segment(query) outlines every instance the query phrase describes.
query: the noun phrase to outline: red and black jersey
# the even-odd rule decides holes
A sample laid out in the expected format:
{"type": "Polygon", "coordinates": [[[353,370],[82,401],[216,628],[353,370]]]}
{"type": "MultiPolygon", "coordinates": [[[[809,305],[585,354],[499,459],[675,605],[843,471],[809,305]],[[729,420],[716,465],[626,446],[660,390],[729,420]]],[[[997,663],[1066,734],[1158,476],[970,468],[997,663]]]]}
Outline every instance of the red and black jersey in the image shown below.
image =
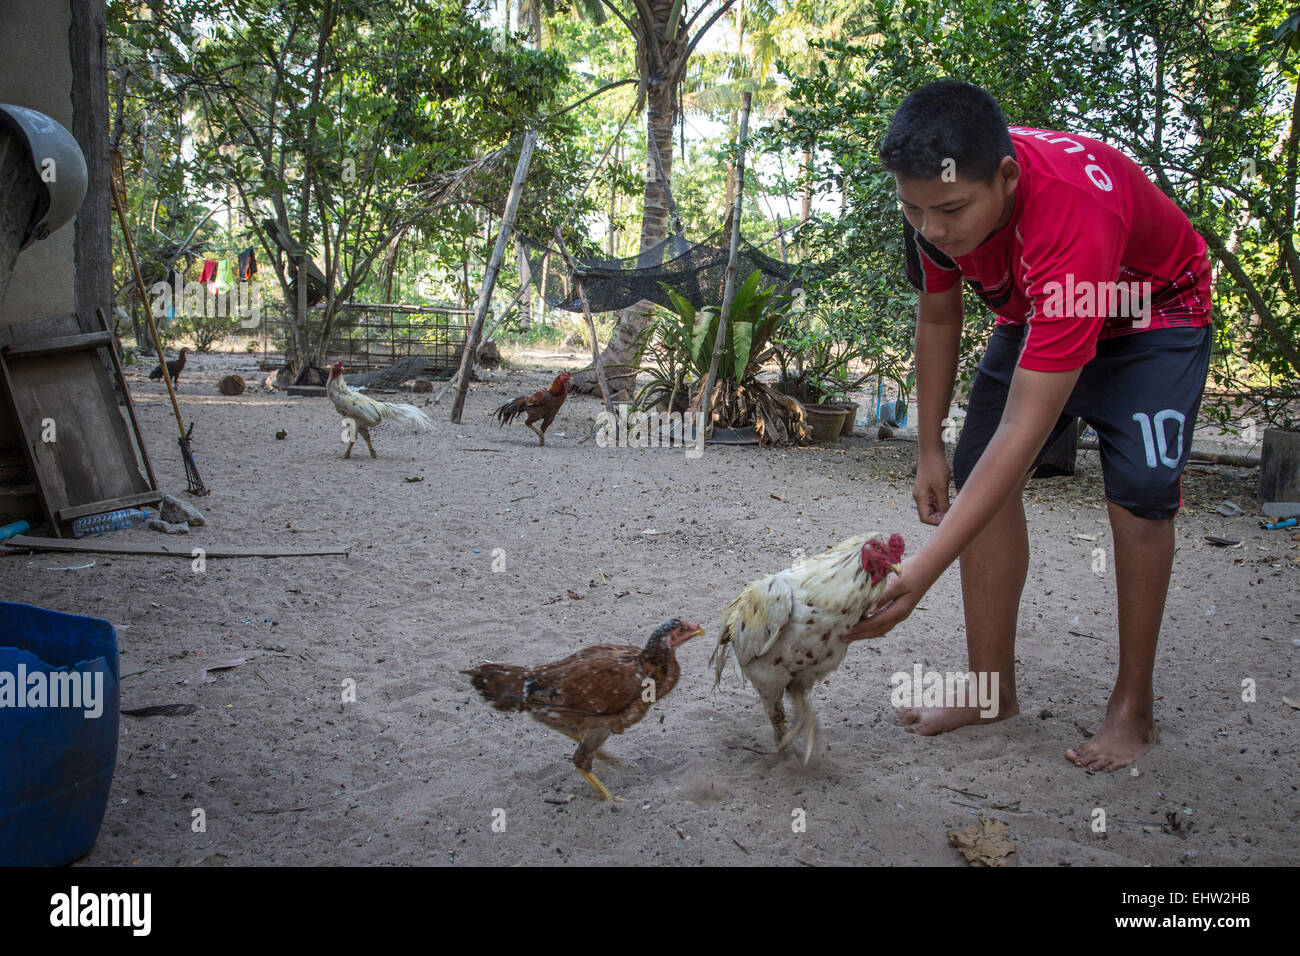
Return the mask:
{"type": "Polygon", "coordinates": [[[1094,357],[1098,340],[1157,328],[1202,327],[1211,323],[1211,275],[1204,241],[1181,211],[1126,155],[1100,141],[1077,135],[1010,126],[1021,174],[1012,219],[969,254],[952,259],[929,243],[904,219],[907,275],[919,291],[943,292],[963,278],[1004,324],[1029,325],[1018,364],[1031,370],[1064,371],[1082,367],[1094,357]]]}

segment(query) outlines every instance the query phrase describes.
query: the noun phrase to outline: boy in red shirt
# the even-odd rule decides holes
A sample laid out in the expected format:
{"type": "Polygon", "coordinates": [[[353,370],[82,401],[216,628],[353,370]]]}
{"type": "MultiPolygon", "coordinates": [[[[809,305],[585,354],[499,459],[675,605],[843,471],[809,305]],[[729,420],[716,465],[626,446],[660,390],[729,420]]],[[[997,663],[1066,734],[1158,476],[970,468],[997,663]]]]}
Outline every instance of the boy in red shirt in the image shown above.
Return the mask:
{"type": "Polygon", "coordinates": [[[1173,520],[1208,367],[1210,347],[1210,273],[1205,243],[1177,207],[1125,155],[1097,140],[1076,135],[1008,126],[997,103],[979,87],[947,79],[915,90],[898,108],[879,153],[894,175],[904,216],[908,276],[919,292],[916,344],[919,456],[914,496],[922,521],[940,528],[922,550],[906,560],[884,594],[881,607],[846,639],[879,637],[908,615],[931,585],[955,559],[960,565],[970,670],[998,674],[998,712],[981,718],[979,708],[906,708],[901,717],[908,730],[927,735],[1016,714],[1014,644],[1019,602],[1028,566],[1028,540],[1021,494],[1028,477],[1070,470],[1077,417],[1097,431],[1114,546],[1120,650],[1119,671],[1103,725],[1094,736],[1065,754],[1077,766],[1106,772],[1129,765],[1157,741],[1151,677],[1174,551],[1173,520]],[[962,279],[996,314],[997,323],[977,375],[950,474],[941,435],[953,394],[963,314],[962,279]],[[950,503],[948,482],[954,477],[959,493],[950,503]]]}

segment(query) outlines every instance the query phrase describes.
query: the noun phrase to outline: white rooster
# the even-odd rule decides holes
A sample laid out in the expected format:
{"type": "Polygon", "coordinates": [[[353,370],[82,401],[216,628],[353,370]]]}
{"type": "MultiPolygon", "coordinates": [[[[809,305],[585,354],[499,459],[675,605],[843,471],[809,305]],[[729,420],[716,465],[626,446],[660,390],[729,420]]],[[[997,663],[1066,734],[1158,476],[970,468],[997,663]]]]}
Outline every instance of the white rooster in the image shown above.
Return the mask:
{"type": "Polygon", "coordinates": [[[355,430],[351,435],[351,440],[343,457],[349,458],[358,434],[364,438],[373,459],[377,456],[370,439],[369,431],[387,420],[412,426],[419,430],[427,430],[433,428],[433,421],[422,411],[411,404],[387,403],[373,399],[350,387],[344,381],[341,361],[332,367],[326,391],[339,414],[355,423],[355,430]]]}
{"type": "Polygon", "coordinates": [[[785,750],[800,733],[807,732],[802,758],[806,765],[812,753],[819,723],[807,697],[816,683],[840,666],[849,645],[839,639],[879,604],[889,572],[898,572],[905,546],[900,534],[869,533],[846,539],[825,553],[754,582],[726,606],[723,613],[723,627],[710,663],[716,662],[715,687],[720,683],[730,653],[757,691],[772,724],[779,750],[785,750]],[[796,709],[793,723],[787,730],[783,699],[788,691],[796,709]]]}

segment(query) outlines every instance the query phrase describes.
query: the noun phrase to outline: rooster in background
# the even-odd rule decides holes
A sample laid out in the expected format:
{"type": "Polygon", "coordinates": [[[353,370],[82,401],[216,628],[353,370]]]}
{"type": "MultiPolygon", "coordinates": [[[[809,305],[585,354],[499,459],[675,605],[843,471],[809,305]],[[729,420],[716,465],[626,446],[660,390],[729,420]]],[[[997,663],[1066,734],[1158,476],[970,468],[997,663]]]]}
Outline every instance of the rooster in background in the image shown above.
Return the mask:
{"type": "Polygon", "coordinates": [[[548,390],[539,391],[531,395],[519,397],[499,407],[492,413],[499,421],[501,427],[509,423],[520,414],[526,412],[525,424],[539,436],[539,446],[545,446],[544,434],[567,397],[567,387],[572,374],[568,371],[563,371],[556,378],[548,390]],[[540,430],[532,424],[541,419],[540,430]]]}
{"type": "Polygon", "coordinates": [[[350,387],[344,381],[341,361],[332,367],[326,391],[339,414],[355,423],[355,431],[343,457],[348,459],[358,434],[365,439],[372,458],[377,457],[370,438],[369,431],[386,420],[412,426],[418,430],[427,430],[433,428],[433,422],[423,411],[410,404],[387,403],[373,399],[350,387]]]}
{"type": "Polygon", "coordinates": [[[588,647],[559,661],[532,667],[486,662],[473,669],[460,672],[470,676],[472,684],[495,709],[506,711],[528,711],[535,720],[580,742],[572,762],[604,801],[611,798],[610,792],[591,770],[594,757],[608,759],[599,749],[611,733],[621,733],[641,720],[654,702],[666,696],[679,680],[680,668],[675,656],[676,648],[692,638],[704,633],[703,629],[675,618],[657,627],[645,647],[606,644],[588,647]]]}
{"type": "MultiPolygon", "coordinates": [[[[186,356],[190,350],[186,347],[181,349],[177,358],[166,362],[169,377],[175,387],[179,389],[179,377],[186,364],[186,356]]],[[[149,372],[149,380],[162,380],[162,364],[161,362],[149,372]]]]}
{"type": "Polygon", "coordinates": [[[716,663],[715,688],[720,683],[729,655],[734,654],[739,667],[758,692],[772,725],[779,751],[786,749],[800,733],[807,731],[802,757],[805,765],[812,754],[818,723],[807,697],[814,685],[839,667],[847,652],[848,644],[839,639],[879,604],[889,572],[898,573],[905,546],[900,534],[869,533],[846,539],[825,553],[754,582],[724,608],[724,627],[709,662],[716,663]],[[794,723],[787,729],[783,699],[788,691],[796,708],[794,723]]]}

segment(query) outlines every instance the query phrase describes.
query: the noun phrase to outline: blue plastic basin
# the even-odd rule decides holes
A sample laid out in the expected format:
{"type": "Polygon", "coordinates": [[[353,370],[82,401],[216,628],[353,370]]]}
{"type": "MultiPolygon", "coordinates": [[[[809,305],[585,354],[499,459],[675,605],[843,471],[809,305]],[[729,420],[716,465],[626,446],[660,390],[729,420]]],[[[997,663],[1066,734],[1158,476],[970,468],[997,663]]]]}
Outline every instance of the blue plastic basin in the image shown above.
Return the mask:
{"type": "Polygon", "coordinates": [[[119,715],[118,653],[115,632],[108,621],[57,612],[18,603],[0,602],[0,866],[65,865],[85,854],[94,845],[104,814],[116,763],[119,715]],[[72,680],[90,695],[72,699],[72,680]],[[42,683],[46,689],[43,702],[35,695],[42,683]],[[100,714],[92,716],[96,698],[100,714]]]}

